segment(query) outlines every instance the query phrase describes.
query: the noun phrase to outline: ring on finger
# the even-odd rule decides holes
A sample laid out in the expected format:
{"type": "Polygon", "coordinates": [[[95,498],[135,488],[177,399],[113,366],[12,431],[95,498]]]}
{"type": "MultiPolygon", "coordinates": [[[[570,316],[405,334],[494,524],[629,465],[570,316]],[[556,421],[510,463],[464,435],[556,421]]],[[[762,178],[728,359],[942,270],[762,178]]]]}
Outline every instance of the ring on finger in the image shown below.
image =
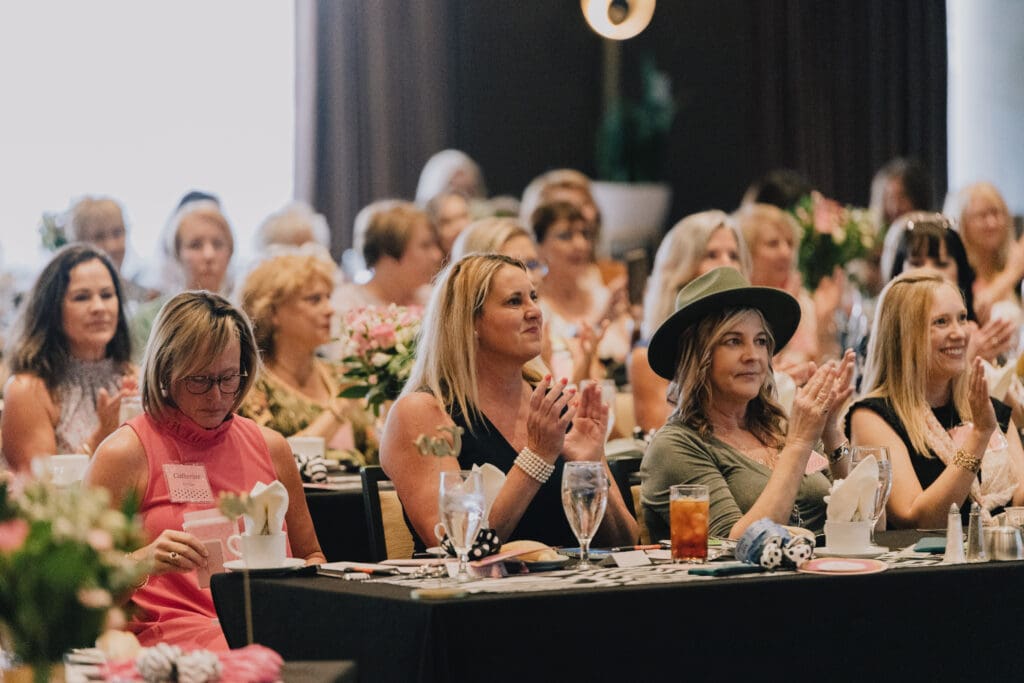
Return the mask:
{"type": "Polygon", "coordinates": [[[173,562],[177,560],[179,556],[179,554],[175,551],[171,551],[168,556],[168,559],[173,562]]]}

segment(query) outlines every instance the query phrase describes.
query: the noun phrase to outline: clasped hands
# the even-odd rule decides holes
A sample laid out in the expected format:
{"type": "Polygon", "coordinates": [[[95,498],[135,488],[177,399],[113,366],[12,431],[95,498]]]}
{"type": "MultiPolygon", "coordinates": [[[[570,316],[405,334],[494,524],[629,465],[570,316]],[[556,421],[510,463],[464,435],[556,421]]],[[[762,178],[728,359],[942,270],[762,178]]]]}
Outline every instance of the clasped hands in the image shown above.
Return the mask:
{"type": "Polygon", "coordinates": [[[536,386],[531,397],[529,415],[527,419],[527,446],[547,462],[553,464],[561,453],[567,461],[580,460],[600,461],[604,454],[604,443],[607,432],[609,407],[603,404],[601,388],[597,383],[590,383],[581,390],[569,386],[565,378],[553,382],[551,376],[547,375],[536,386]]]}

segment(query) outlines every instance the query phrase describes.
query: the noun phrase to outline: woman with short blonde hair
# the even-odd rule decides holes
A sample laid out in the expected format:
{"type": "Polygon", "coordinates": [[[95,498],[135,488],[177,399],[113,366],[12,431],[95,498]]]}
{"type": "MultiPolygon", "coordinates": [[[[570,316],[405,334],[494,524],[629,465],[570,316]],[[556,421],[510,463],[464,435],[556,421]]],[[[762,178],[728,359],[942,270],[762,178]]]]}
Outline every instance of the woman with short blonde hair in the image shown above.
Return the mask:
{"type": "Polygon", "coordinates": [[[366,464],[375,460],[376,444],[370,436],[370,419],[358,402],[338,397],[343,387],[340,366],[317,359],[316,350],[329,341],[334,310],[330,301],[336,269],[333,263],[313,254],[281,254],[265,260],[250,273],[242,285],[239,297],[243,308],[253,321],[256,341],[264,363],[264,370],[239,408],[239,413],[286,436],[323,436],[328,449],[343,453],[356,465],[366,464]]]}

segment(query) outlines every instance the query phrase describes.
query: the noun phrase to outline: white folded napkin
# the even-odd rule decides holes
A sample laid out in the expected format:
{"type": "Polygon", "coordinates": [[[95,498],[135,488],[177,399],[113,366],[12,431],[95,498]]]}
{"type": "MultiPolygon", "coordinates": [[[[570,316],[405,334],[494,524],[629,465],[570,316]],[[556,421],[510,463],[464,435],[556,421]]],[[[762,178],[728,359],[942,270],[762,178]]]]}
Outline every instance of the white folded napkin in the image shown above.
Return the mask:
{"type": "Polygon", "coordinates": [[[489,512],[493,503],[501,489],[504,483],[506,476],[502,471],[490,463],[487,463],[481,467],[481,466],[474,464],[472,470],[480,472],[485,500],[485,508],[483,524],[483,528],[490,528],[489,521],[489,512]]]}
{"type": "Polygon", "coordinates": [[[989,393],[991,397],[1001,401],[1004,400],[1016,375],[1016,364],[1008,364],[1002,367],[996,367],[987,361],[983,361],[984,370],[989,389],[989,393]]]}
{"type": "Polygon", "coordinates": [[[283,532],[283,525],[289,502],[288,491],[280,481],[276,480],[268,485],[257,481],[249,495],[249,512],[243,515],[246,534],[274,534],[283,532]]]}
{"type": "Polygon", "coordinates": [[[777,400],[788,415],[791,411],[793,402],[795,398],[796,384],[792,377],[784,372],[776,370],[774,373],[774,378],[777,394],[777,400]]]}
{"type": "Polygon", "coordinates": [[[836,480],[831,487],[830,495],[825,497],[827,504],[827,520],[836,522],[847,521],[862,521],[872,519],[875,505],[875,497],[878,485],[878,463],[874,456],[868,456],[856,466],[846,479],[836,480]]]}

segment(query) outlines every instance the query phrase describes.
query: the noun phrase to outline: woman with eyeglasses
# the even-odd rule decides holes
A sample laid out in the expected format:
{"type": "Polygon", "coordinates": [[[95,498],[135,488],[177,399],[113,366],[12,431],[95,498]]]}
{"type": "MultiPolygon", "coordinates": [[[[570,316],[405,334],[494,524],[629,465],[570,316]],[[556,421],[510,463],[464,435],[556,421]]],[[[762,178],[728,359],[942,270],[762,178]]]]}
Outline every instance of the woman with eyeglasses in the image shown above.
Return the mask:
{"type": "Polygon", "coordinates": [[[1,420],[4,457],[12,470],[28,473],[34,457],[54,454],[91,453],[118,425],[122,397],[135,392],[135,370],[130,361],[130,341],[126,319],[122,283],[112,262],[105,253],[90,245],[74,244],[59,250],[39,275],[22,309],[6,359],[12,374],[4,389],[5,402],[1,420]]]}
{"type": "Polygon", "coordinates": [[[221,570],[223,546],[209,536],[200,537],[182,529],[185,519],[215,511],[222,492],[249,492],[257,482],[280,481],[287,490],[289,502],[285,518],[289,555],[314,565],[325,561],[314,530],[290,447],[281,435],[233,413],[258,377],[259,354],[252,328],[245,315],[220,296],[206,291],[189,291],[171,298],[159,312],[146,350],[141,390],[144,413],[128,421],[99,447],[85,476],[86,484],[107,488],[115,507],[131,497],[139,500],[145,532],[152,541],[129,557],[148,566],[149,578],[132,594],[133,616],[129,626],[145,647],[164,641],[187,648],[228,649],[208,587],[199,577],[221,570]]]}
{"type": "Polygon", "coordinates": [[[673,313],[677,294],[689,282],[719,266],[733,267],[748,278],[751,266],[750,256],[742,236],[726,213],[718,210],[709,210],[687,216],[677,223],[664,237],[658,249],[644,295],[641,340],[631,352],[629,367],[630,384],[633,391],[636,422],[645,432],[661,428],[674,408],[667,400],[669,381],[655,373],[648,362],[648,343],[655,330],[673,313]]]}
{"type": "MultiPolygon", "coordinates": [[[[569,347],[574,339],[584,344],[595,334],[601,335],[595,353],[607,370],[604,374],[611,375],[617,366],[622,366],[630,349],[633,329],[625,286],[613,289],[595,281],[590,275],[597,232],[576,204],[563,201],[542,204],[533,212],[531,222],[541,258],[548,266],[548,272],[537,290],[555,355],[569,347]]],[[[557,358],[553,370],[557,376],[570,376],[570,368],[558,367],[557,358]]]]}

